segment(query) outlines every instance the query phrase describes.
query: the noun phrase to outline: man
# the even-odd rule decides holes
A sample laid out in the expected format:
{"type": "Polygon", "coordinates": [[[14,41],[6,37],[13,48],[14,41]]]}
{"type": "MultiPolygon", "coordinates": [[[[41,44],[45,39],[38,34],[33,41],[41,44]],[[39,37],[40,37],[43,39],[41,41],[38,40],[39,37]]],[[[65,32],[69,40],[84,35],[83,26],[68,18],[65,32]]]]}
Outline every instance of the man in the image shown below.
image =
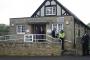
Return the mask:
{"type": "Polygon", "coordinates": [[[56,36],[55,37],[56,32],[55,34],[56,30],[56,28],[54,28],[51,34],[52,34],[52,37],[55,38],[56,36]]]}
{"type": "Polygon", "coordinates": [[[82,44],[83,56],[88,55],[89,55],[89,37],[88,33],[86,33],[82,36],[81,40],[82,44]]]}
{"type": "Polygon", "coordinates": [[[65,34],[63,30],[61,30],[61,32],[59,34],[59,39],[61,39],[62,43],[62,50],[64,50],[64,42],[65,34]]]}

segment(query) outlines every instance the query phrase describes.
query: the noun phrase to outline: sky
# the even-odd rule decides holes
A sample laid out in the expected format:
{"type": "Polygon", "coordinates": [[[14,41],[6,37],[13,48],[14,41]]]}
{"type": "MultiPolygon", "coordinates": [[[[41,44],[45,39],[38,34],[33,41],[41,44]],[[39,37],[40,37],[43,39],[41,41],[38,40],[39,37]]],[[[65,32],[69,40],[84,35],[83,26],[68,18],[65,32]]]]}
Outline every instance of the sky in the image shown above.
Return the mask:
{"type": "MultiPolygon", "coordinates": [[[[42,3],[44,0],[0,0],[0,24],[4,24],[9,25],[10,20],[9,22],[10,18],[28,17],[30,17],[37,9],[42,3]]],[[[90,4],[90,0],[57,0],[62,4],[77,16],[80,20],[86,24],[88,24],[90,21],[90,6],[89,8],[90,4]]]]}

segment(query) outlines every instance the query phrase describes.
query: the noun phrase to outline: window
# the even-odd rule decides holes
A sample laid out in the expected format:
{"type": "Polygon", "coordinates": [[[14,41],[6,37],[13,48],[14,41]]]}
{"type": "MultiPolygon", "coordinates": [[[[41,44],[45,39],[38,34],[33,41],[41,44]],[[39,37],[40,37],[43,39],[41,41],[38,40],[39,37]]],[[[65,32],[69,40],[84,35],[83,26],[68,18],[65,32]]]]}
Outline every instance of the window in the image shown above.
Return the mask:
{"type": "Polygon", "coordinates": [[[46,15],[56,15],[56,7],[54,6],[50,7],[46,7],[46,15]]]}
{"type": "Polygon", "coordinates": [[[78,37],[80,37],[80,28],[78,31],[78,37]]]}
{"type": "Polygon", "coordinates": [[[63,29],[63,24],[58,24],[58,31],[64,30],[63,29]]]}
{"type": "Polygon", "coordinates": [[[56,29],[56,33],[61,32],[59,31],[63,30],[63,24],[52,24],[52,31],[55,27],[56,29]]]}
{"type": "Polygon", "coordinates": [[[25,33],[25,29],[26,31],[25,26],[26,25],[17,25],[17,30],[16,30],[18,34],[22,34],[25,33]]]}

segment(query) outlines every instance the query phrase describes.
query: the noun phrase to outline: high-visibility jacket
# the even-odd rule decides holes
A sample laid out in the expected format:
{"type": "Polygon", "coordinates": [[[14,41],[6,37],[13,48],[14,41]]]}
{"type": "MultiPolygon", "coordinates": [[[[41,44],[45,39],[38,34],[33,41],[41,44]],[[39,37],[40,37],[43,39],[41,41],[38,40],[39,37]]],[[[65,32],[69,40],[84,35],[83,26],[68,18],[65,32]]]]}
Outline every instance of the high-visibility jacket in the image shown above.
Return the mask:
{"type": "Polygon", "coordinates": [[[59,38],[64,38],[65,37],[65,33],[63,32],[64,33],[59,33],[59,38]]]}

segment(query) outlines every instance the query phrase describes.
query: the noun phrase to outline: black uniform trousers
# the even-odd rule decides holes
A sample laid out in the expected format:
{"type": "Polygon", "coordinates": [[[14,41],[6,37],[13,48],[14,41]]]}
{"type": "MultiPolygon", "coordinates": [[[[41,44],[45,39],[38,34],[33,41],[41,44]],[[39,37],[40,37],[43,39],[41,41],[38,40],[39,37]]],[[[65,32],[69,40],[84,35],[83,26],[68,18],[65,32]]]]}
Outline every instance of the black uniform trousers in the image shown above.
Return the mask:
{"type": "Polygon", "coordinates": [[[63,51],[64,49],[64,38],[60,38],[62,42],[62,47],[61,47],[63,51]]]}

